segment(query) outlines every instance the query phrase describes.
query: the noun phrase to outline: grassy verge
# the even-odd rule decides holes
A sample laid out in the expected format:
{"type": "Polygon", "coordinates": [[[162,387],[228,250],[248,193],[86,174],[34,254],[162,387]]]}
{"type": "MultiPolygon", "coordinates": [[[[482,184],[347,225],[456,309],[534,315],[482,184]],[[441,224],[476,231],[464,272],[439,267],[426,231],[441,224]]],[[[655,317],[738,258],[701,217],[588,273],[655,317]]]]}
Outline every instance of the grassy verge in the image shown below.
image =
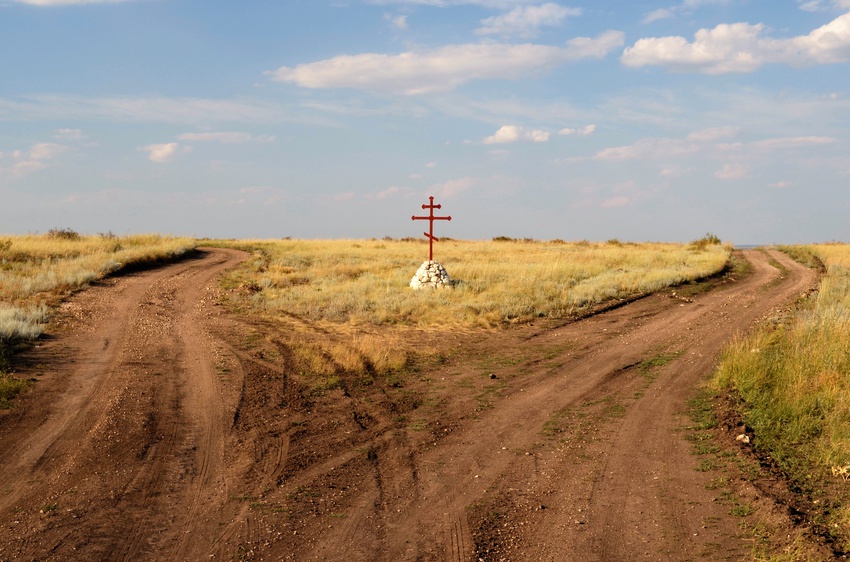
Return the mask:
{"type": "Polygon", "coordinates": [[[850,551],[850,492],[844,483],[850,468],[850,246],[831,244],[796,249],[791,255],[799,256],[814,264],[813,257],[825,264],[826,270],[816,297],[805,301],[794,318],[788,322],[768,326],[750,338],[734,343],[724,354],[714,382],[716,390],[734,392],[742,401],[742,417],[755,433],[754,446],[771,457],[801,495],[811,501],[810,521],[833,541],[838,551],[850,551]]]}

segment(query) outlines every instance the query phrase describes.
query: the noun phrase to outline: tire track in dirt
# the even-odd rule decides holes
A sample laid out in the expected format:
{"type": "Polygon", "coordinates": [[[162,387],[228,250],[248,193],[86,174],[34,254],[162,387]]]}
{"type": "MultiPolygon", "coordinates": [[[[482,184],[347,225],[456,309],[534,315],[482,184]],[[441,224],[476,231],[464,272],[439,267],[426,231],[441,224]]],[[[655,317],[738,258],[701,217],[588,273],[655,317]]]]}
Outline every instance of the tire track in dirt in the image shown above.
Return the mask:
{"type": "MultiPolygon", "coordinates": [[[[381,545],[359,559],[380,560],[679,560],[685,547],[707,559],[735,557],[748,547],[739,536],[738,521],[711,502],[707,475],[694,470],[696,461],[678,430],[682,423],[680,414],[699,381],[711,371],[723,344],[814,285],[817,275],[775,251],[751,251],[744,254],[754,267],[751,275],[724,289],[699,296],[688,304],[658,294],[526,340],[532,359],[519,367],[493,408],[468,417],[437,443],[417,442],[415,467],[387,462],[396,469],[382,474],[384,490],[393,490],[375,510],[378,520],[363,538],[364,543],[381,545]],[[586,446],[581,455],[543,437],[549,423],[594,404],[617,405],[617,414],[603,414],[596,425],[607,434],[586,446]],[[640,363],[664,352],[674,357],[651,384],[634,374],[640,363]],[[573,344],[547,364],[533,356],[536,345],[563,341],[573,344]],[[784,276],[769,261],[779,261],[788,271],[784,276]],[[713,528],[706,532],[704,523],[710,519],[713,528]]],[[[347,553],[345,542],[334,537],[341,529],[327,528],[321,546],[300,551],[303,558],[342,559],[347,553]]]]}
{"type": "Polygon", "coordinates": [[[24,368],[51,368],[15,411],[3,419],[0,441],[0,480],[5,484],[0,499],[0,523],[8,536],[0,547],[0,558],[145,560],[206,558],[212,538],[218,531],[216,510],[227,502],[227,483],[223,461],[232,405],[225,403],[228,393],[217,380],[209,336],[203,331],[203,316],[210,313],[210,284],[221,272],[244,259],[241,251],[209,250],[175,264],[107,280],[73,298],[58,315],[71,327],[23,357],[24,368]]]}
{"type": "Polygon", "coordinates": [[[0,542],[0,560],[36,559],[185,560],[594,560],[679,559],[683,549],[712,561],[740,553],[737,523],[712,504],[688,445],[677,431],[686,399],[713,366],[724,342],[813,285],[816,276],[777,252],[746,252],[754,272],[745,279],[685,303],[658,294],[571,324],[532,333],[528,330],[457,337],[458,358],[422,379],[423,397],[435,392],[437,408],[399,411],[393,394],[379,384],[350,393],[342,388],[316,398],[291,367],[291,348],[278,338],[278,328],[260,320],[227,318],[216,309],[210,288],[216,276],[245,256],[235,251],[211,250],[181,263],[108,281],[74,297],[64,308],[70,327],[24,357],[24,372],[44,373],[18,409],[0,416],[0,529],[8,539],[0,542]],[[504,353],[508,347],[526,358],[499,372],[499,380],[467,387],[457,373],[475,372],[475,356],[504,353]],[[642,362],[662,353],[672,359],[650,379],[640,373],[642,362]],[[475,396],[484,390],[491,398],[483,408],[475,396]],[[783,277],[770,260],[784,264],[783,277]]]}
{"type": "MultiPolygon", "coordinates": [[[[577,379],[585,382],[604,379],[604,373],[615,373],[663,351],[683,354],[671,361],[633,404],[627,406],[621,421],[605,424],[604,442],[597,445],[591,461],[582,465],[584,482],[592,481],[590,490],[577,489],[571,482],[576,472],[575,458],[554,451],[546,469],[563,475],[562,482],[551,495],[554,504],[568,509],[544,511],[536,531],[527,539],[523,554],[528,559],[601,560],[680,560],[684,549],[702,559],[736,559],[750,547],[740,536],[739,521],[712,503],[712,493],[706,489],[709,476],[694,470],[696,462],[679,430],[685,422],[681,414],[700,379],[712,371],[722,346],[737,334],[812,287],[816,275],[778,252],[748,252],[754,271],[748,279],[732,288],[702,296],[693,303],[663,311],[635,330],[624,330],[584,364],[566,365],[570,387],[545,382],[540,389],[558,399],[537,398],[523,410],[562,408],[608,399],[613,394],[601,386],[588,390],[577,379]],[[789,271],[783,279],[768,260],[777,260],[789,271]],[[716,522],[713,529],[706,531],[705,521],[716,522]],[[553,553],[553,544],[561,547],[553,553]]],[[[500,484],[519,481],[522,477],[509,469],[499,475],[500,484]]],[[[604,315],[591,324],[606,321],[604,315]]]]}

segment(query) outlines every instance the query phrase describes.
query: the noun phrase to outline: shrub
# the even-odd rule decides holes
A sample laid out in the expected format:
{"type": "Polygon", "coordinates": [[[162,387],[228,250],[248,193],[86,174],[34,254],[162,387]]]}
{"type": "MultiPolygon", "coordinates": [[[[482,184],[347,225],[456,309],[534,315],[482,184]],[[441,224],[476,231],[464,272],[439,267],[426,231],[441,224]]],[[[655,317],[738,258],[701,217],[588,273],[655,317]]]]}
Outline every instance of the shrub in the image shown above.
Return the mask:
{"type": "Polygon", "coordinates": [[[723,244],[719,237],[712,233],[708,233],[700,239],[695,240],[690,243],[689,248],[695,251],[704,251],[707,247],[717,245],[723,244]]]}
{"type": "Polygon", "coordinates": [[[47,232],[47,236],[51,238],[67,240],[79,240],[81,236],[77,232],[69,228],[52,228],[47,232]]]}

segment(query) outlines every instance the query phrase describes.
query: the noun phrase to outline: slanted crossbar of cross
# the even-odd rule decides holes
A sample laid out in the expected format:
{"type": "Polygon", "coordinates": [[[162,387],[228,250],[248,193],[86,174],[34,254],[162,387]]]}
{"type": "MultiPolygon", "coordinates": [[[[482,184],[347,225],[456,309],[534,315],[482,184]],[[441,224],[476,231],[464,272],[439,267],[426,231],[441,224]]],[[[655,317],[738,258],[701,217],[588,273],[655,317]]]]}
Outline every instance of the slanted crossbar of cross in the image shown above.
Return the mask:
{"type": "Polygon", "coordinates": [[[433,261],[433,242],[440,240],[433,235],[433,226],[435,220],[446,220],[451,221],[452,217],[450,216],[434,216],[434,209],[441,209],[441,204],[434,204],[434,197],[430,195],[429,199],[430,203],[426,205],[422,204],[422,209],[429,209],[429,216],[412,216],[412,220],[429,220],[429,232],[424,232],[424,234],[429,240],[429,261],[433,261]]]}

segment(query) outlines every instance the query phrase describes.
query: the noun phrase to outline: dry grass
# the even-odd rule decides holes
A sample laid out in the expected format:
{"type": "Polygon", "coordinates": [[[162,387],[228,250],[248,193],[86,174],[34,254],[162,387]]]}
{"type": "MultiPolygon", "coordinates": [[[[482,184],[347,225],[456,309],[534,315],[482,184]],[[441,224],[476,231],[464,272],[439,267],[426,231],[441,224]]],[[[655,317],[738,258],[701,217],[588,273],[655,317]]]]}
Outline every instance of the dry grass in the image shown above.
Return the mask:
{"type": "Polygon", "coordinates": [[[106,236],[80,236],[67,230],[57,231],[47,235],[3,237],[0,242],[0,342],[18,339],[31,339],[39,335],[49,315],[47,307],[70,293],[95,280],[129,265],[156,261],[180,255],[194,247],[193,239],[167,237],[156,235],[142,235],[122,237],[106,236]]]}
{"type": "MultiPolygon", "coordinates": [[[[800,256],[817,256],[827,267],[817,295],[789,322],[766,328],[747,340],[738,342],[725,352],[715,382],[717,389],[733,388],[744,399],[744,419],[754,429],[758,446],[767,451],[798,486],[816,495],[819,490],[812,488],[820,477],[831,477],[850,464],[850,245],[831,244],[796,248],[794,254],[800,256]]],[[[830,520],[826,527],[844,549],[850,549],[850,519],[846,508],[834,508],[823,515],[830,520]]]]}
{"type": "Polygon", "coordinates": [[[700,247],[671,244],[551,243],[528,241],[490,242],[441,241],[436,258],[446,267],[454,283],[454,289],[411,291],[409,281],[421,262],[417,259],[427,253],[427,245],[417,241],[374,240],[368,241],[341,240],[333,241],[286,240],[282,241],[245,241],[234,244],[254,252],[253,260],[230,275],[231,286],[240,286],[250,293],[245,302],[253,310],[275,315],[293,316],[307,320],[343,323],[446,327],[491,327],[543,318],[564,318],[581,314],[594,304],[651,292],[722,271],[729,259],[729,248],[714,243],[700,247]]]}
{"type": "Polygon", "coordinates": [[[676,245],[672,244],[582,243],[518,241],[508,240],[485,242],[441,241],[434,251],[455,282],[452,289],[413,291],[408,284],[427,252],[427,242],[403,240],[346,240],[324,241],[297,240],[217,242],[254,252],[251,259],[225,276],[223,283],[231,290],[231,304],[246,313],[260,316],[280,327],[277,337],[291,352],[292,368],[318,392],[361,384],[402,385],[417,364],[439,359],[447,334],[500,327],[541,319],[563,319],[586,312],[592,305],[653,291],[713,274],[725,268],[730,250],[719,244],[676,245]]]}

